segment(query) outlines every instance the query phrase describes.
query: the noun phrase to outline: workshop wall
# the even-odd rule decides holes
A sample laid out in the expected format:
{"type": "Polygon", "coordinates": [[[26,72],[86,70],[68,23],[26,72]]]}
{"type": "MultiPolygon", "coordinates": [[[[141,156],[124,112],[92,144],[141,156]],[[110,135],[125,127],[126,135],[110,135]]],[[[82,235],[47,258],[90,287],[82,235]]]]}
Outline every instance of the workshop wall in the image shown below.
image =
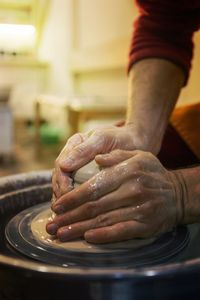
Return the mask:
{"type": "MultiPolygon", "coordinates": [[[[127,95],[127,79],[126,68],[133,21],[137,14],[137,9],[133,0],[52,0],[50,9],[45,28],[41,45],[39,49],[39,57],[49,61],[51,66],[48,88],[50,93],[66,96],[68,102],[73,94],[90,97],[100,96],[103,102],[109,100],[115,102],[121,101],[125,103],[127,95]]],[[[198,80],[199,76],[200,54],[200,34],[196,33],[194,38],[195,46],[194,56],[190,79],[187,86],[181,93],[178,105],[185,103],[198,101],[199,97],[198,80]]]]}
{"type": "Polygon", "coordinates": [[[196,32],[194,36],[194,55],[192,64],[192,68],[190,73],[190,77],[187,86],[183,89],[179,99],[178,105],[182,105],[188,103],[194,103],[199,101],[200,99],[200,90],[199,86],[200,82],[200,32],[196,32]]]}
{"type": "MultiPolygon", "coordinates": [[[[1,85],[13,85],[13,91],[11,101],[13,112],[18,117],[34,118],[34,108],[33,104],[36,96],[41,93],[46,93],[52,95],[60,95],[66,97],[66,101],[72,101],[74,95],[90,97],[92,99],[98,97],[99,101],[109,102],[115,104],[121,102],[126,104],[127,92],[127,78],[126,69],[130,39],[132,31],[132,23],[137,14],[137,10],[132,0],[51,0],[46,18],[45,25],[41,33],[41,37],[36,56],[30,61],[18,59],[17,63],[10,61],[0,60],[0,73],[1,85]]],[[[178,105],[189,102],[195,102],[199,100],[200,33],[195,34],[195,46],[193,65],[189,82],[186,88],[182,91],[178,105]]]]}

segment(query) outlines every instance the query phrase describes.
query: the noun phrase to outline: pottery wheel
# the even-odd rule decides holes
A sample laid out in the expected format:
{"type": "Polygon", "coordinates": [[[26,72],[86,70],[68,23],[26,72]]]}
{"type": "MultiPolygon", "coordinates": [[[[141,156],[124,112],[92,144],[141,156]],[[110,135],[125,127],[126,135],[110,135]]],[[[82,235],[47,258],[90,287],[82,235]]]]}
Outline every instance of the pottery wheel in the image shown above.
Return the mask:
{"type": "Polygon", "coordinates": [[[190,239],[187,227],[178,227],[175,231],[167,233],[159,238],[145,239],[136,239],[124,242],[102,245],[96,245],[90,244],[81,239],[73,241],[62,243],[57,240],[46,233],[45,227],[48,219],[51,216],[50,203],[44,203],[29,208],[21,212],[12,219],[11,219],[6,228],[6,238],[10,245],[17,251],[31,258],[50,264],[66,267],[71,267],[75,266],[84,267],[117,267],[130,268],[164,263],[177,256],[187,245],[190,239]]]}

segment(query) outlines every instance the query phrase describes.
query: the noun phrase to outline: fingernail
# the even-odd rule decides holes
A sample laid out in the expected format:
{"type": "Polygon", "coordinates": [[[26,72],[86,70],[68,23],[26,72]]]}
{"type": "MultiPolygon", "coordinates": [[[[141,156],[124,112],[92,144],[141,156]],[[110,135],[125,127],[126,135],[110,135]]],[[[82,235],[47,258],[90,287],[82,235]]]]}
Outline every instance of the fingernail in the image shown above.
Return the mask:
{"type": "Polygon", "coordinates": [[[91,242],[92,242],[95,236],[95,232],[92,230],[90,230],[84,234],[84,237],[86,241],[91,242]]]}
{"type": "Polygon", "coordinates": [[[52,235],[55,235],[56,234],[58,229],[58,225],[54,223],[49,223],[46,228],[48,233],[52,235]]]}
{"type": "Polygon", "coordinates": [[[91,230],[93,229],[90,230],[85,233],[85,235],[88,239],[89,236],[89,238],[93,238],[95,234],[95,230],[91,230]]]}
{"type": "Polygon", "coordinates": [[[109,154],[104,154],[96,156],[98,160],[99,159],[106,159],[110,158],[111,155],[109,154]]]}
{"type": "Polygon", "coordinates": [[[57,214],[61,214],[65,212],[65,209],[63,205],[56,205],[53,207],[53,211],[57,214]]]}
{"type": "Polygon", "coordinates": [[[56,197],[54,193],[51,199],[51,203],[52,205],[55,204],[56,201],[56,197]]]}
{"type": "Polygon", "coordinates": [[[74,164],[74,160],[68,157],[68,158],[60,162],[62,163],[60,163],[61,168],[64,167],[62,168],[67,168],[65,167],[70,166],[74,164]]]}

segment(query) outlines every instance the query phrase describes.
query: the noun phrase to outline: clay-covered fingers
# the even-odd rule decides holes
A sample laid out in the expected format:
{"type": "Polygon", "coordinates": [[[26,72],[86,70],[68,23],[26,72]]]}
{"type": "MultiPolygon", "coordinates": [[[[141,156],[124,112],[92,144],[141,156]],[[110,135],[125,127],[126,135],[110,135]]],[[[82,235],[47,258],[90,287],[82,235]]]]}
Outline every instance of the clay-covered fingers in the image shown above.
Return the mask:
{"type": "Polygon", "coordinates": [[[111,178],[109,170],[103,170],[88,181],[72,190],[72,191],[60,197],[52,208],[53,211],[58,214],[62,213],[80,206],[81,205],[88,202],[97,200],[98,199],[104,195],[111,192],[115,190],[119,187],[120,183],[120,181],[116,178],[111,178]]]}
{"type": "Polygon", "coordinates": [[[56,198],[61,196],[60,190],[58,185],[57,180],[56,172],[55,167],[52,172],[52,184],[53,194],[54,194],[56,198]]]}
{"type": "Polygon", "coordinates": [[[115,224],[110,226],[93,229],[86,231],[84,235],[85,240],[90,243],[99,244],[110,243],[119,242],[132,239],[135,238],[147,238],[151,236],[148,232],[148,225],[132,220],[115,224]]]}
{"type": "Polygon", "coordinates": [[[69,173],[64,172],[60,167],[60,163],[64,161],[67,157],[68,153],[76,146],[84,141],[84,135],[78,133],[69,138],[66,144],[61,152],[55,162],[55,167],[52,174],[52,182],[53,192],[57,198],[71,190],[73,187],[73,183],[71,178],[71,174],[69,173]]]}
{"type": "Polygon", "coordinates": [[[52,177],[52,183],[53,193],[54,193],[56,198],[58,198],[62,196],[64,194],[72,190],[73,188],[73,180],[70,175],[65,173],[60,170],[61,169],[57,167],[53,170],[52,177]]]}
{"type": "Polygon", "coordinates": [[[149,197],[149,190],[144,190],[142,194],[140,190],[137,185],[132,189],[132,193],[128,190],[126,185],[119,188],[119,189],[104,196],[96,201],[91,201],[84,204],[74,209],[64,213],[56,216],[53,221],[47,224],[47,231],[51,234],[55,234],[56,228],[58,228],[72,224],[78,222],[85,220],[91,219],[98,216],[102,214],[116,209],[125,207],[130,206],[134,206],[138,209],[140,205],[144,203],[144,197],[149,197]],[[51,224],[57,224],[54,226],[51,224]]]}
{"type": "MultiPolygon", "coordinates": [[[[71,177],[71,174],[95,158],[96,155],[108,153],[115,149],[136,149],[135,140],[138,140],[134,135],[132,127],[127,126],[121,127],[109,126],[109,127],[98,129],[82,134],[78,133],[71,137],[67,142],[65,146],[56,160],[55,165],[55,171],[53,175],[53,185],[54,193],[57,195],[63,194],[64,192],[69,190],[66,187],[68,184],[67,180],[63,177],[61,172],[63,172],[67,177],[71,177]]],[[[109,165],[108,160],[101,159],[102,163],[109,165]]]]}
{"type": "Polygon", "coordinates": [[[61,169],[65,172],[72,172],[77,170],[84,165],[95,158],[95,155],[108,153],[113,150],[116,149],[135,150],[137,147],[135,143],[136,136],[134,139],[134,134],[132,130],[129,126],[120,127],[112,126],[107,127],[98,129],[88,132],[84,134],[84,140],[72,149],[68,154],[65,160],[58,159],[61,169]]]}
{"type": "Polygon", "coordinates": [[[140,176],[142,176],[143,173],[138,170],[138,163],[135,164],[134,160],[132,161],[127,160],[126,163],[123,162],[117,165],[103,170],[86,182],[80,186],[76,188],[70,192],[60,197],[52,208],[53,211],[58,214],[63,213],[67,211],[75,208],[87,202],[94,201],[99,199],[105,195],[118,189],[120,185],[121,185],[129,179],[133,181],[140,176]]]}
{"type": "MultiPolygon", "coordinates": [[[[142,217],[142,210],[141,208],[133,207],[127,207],[115,210],[114,210],[104,214],[99,215],[95,218],[88,220],[72,224],[58,228],[56,233],[55,233],[59,240],[64,241],[62,242],[82,237],[84,236],[86,232],[92,229],[110,226],[121,222],[134,221],[140,220],[142,217]]],[[[147,234],[148,233],[143,233],[143,235],[147,234]]],[[[142,233],[138,233],[136,234],[140,234],[142,233]]]]}
{"type": "MultiPolygon", "coordinates": [[[[162,166],[158,159],[151,154],[140,151],[133,151],[132,157],[128,158],[130,153],[122,155],[126,159],[117,164],[107,168],[100,172],[87,182],[72,191],[61,197],[53,206],[54,211],[59,214],[55,218],[47,227],[47,231],[51,234],[56,234],[61,241],[65,241],[84,236],[89,242],[98,243],[102,243],[120,241],[136,237],[147,237],[154,236],[172,229],[177,223],[177,212],[180,206],[176,197],[176,190],[167,170],[162,166]],[[58,211],[59,205],[63,210],[58,211]],[[112,231],[116,229],[116,232],[112,231]]],[[[120,161],[120,155],[116,154],[117,160],[120,161]]]]}
{"type": "Polygon", "coordinates": [[[85,134],[81,133],[77,133],[73,135],[67,140],[67,141],[64,147],[60,153],[57,159],[59,162],[64,161],[65,161],[67,153],[68,154],[71,150],[72,152],[72,149],[83,142],[86,138],[85,134]]]}
{"type": "Polygon", "coordinates": [[[120,163],[121,162],[126,160],[136,155],[137,151],[130,151],[122,150],[116,149],[118,150],[114,150],[109,153],[105,154],[97,155],[95,158],[96,161],[100,166],[105,167],[109,167],[120,163]]]}
{"type": "Polygon", "coordinates": [[[171,220],[167,220],[168,210],[167,206],[162,204],[163,198],[161,202],[159,199],[152,199],[153,193],[149,196],[148,201],[139,203],[135,202],[135,204],[111,210],[109,212],[97,214],[96,217],[86,220],[72,223],[72,218],[75,222],[75,214],[68,215],[68,225],[66,225],[65,215],[56,217],[53,222],[50,222],[47,226],[47,233],[55,235],[62,241],[67,241],[82,237],[84,236],[88,242],[100,243],[118,241],[124,240],[137,237],[144,238],[154,236],[169,229],[171,225],[171,220]],[[110,230],[105,228],[120,223],[119,229],[119,235],[111,232],[110,230]],[[125,232],[121,227],[125,223],[130,225],[124,228],[125,232]],[[103,230],[105,230],[105,236],[102,235],[103,230]],[[103,226],[104,229],[100,230],[103,226]]]}
{"type": "Polygon", "coordinates": [[[59,160],[59,165],[61,169],[65,172],[72,172],[77,170],[95,158],[96,155],[100,153],[104,153],[105,149],[105,138],[103,133],[101,132],[95,132],[90,135],[89,132],[87,138],[81,143],[76,146],[68,153],[67,157],[63,160],[59,160]]]}

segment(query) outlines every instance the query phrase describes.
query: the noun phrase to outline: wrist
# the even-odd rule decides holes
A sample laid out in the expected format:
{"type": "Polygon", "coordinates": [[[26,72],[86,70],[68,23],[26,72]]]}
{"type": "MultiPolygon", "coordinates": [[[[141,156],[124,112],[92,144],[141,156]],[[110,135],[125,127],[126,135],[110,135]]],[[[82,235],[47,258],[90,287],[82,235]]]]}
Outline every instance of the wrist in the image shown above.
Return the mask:
{"type": "Polygon", "coordinates": [[[126,127],[127,127],[133,139],[133,145],[137,145],[136,146],[137,149],[153,153],[155,156],[159,153],[161,146],[164,133],[159,133],[155,131],[151,130],[151,126],[147,126],[139,125],[135,122],[127,121],[126,123],[126,127]]]}
{"type": "Polygon", "coordinates": [[[174,192],[174,201],[176,209],[176,223],[175,225],[185,224],[186,223],[185,206],[186,201],[187,203],[187,198],[188,192],[187,194],[187,189],[184,178],[182,174],[181,170],[177,170],[173,171],[168,171],[168,175],[172,184],[172,185],[174,192]]]}

